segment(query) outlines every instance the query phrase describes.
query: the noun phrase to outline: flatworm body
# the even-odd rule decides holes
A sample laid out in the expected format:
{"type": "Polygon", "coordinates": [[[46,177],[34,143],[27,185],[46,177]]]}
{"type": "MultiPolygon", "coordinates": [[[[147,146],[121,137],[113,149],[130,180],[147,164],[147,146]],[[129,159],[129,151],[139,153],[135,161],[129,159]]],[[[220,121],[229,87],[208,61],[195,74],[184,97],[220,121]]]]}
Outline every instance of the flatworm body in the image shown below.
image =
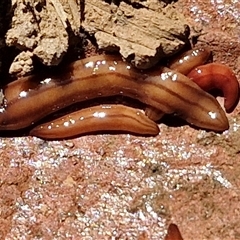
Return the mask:
{"type": "Polygon", "coordinates": [[[71,113],[44,124],[37,126],[30,131],[30,135],[37,136],[42,138],[47,139],[67,138],[82,134],[99,132],[100,131],[109,132],[107,131],[127,132],[136,134],[147,135],[151,135],[153,136],[159,134],[159,129],[157,124],[149,119],[144,113],[137,109],[122,105],[118,104],[105,104],[84,109],[71,113]]]}
{"type": "Polygon", "coordinates": [[[187,77],[177,72],[165,67],[161,67],[153,71],[140,71],[132,67],[118,57],[101,55],[77,61],[70,65],[62,72],[57,75],[44,78],[33,76],[20,79],[9,84],[4,88],[5,104],[2,108],[0,114],[0,130],[12,130],[24,128],[33,124],[44,117],[56,111],[74,103],[96,98],[121,95],[136,99],[161,111],[168,114],[176,114],[191,124],[203,128],[218,131],[223,131],[229,127],[227,118],[223,110],[214,97],[204,91],[187,77]]]}

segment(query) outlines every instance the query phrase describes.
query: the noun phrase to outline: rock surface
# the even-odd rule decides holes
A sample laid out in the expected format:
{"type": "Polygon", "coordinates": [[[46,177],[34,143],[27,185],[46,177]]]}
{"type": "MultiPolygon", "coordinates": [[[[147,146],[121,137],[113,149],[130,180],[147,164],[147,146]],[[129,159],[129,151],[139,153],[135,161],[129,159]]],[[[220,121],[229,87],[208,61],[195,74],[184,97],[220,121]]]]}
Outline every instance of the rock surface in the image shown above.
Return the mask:
{"type": "MultiPolygon", "coordinates": [[[[128,135],[105,135],[87,136],[65,141],[53,141],[47,142],[31,137],[0,138],[0,238],[5,239],[129,239],[160,240],[164,238],[168,224],[172,221],[178,225],[184,239],[223,239],[227,240],[240,239],[240,204],[240,180],[239,176],[240,162],[240,106],[238,105],[234,112],[228,115],[230,122],[230,129],[220,134],[194,129],[189,126],[171,126],[171,122],[160,123],[160,136],[147,138],[128,135]]],[[[178,0],[175,7],[186,16],[188,22],[202,28],[204,35],[200,36],[198,44],[209,45],[214,54],[214,60],[230,65],[240,80],[240,46],[239,29],[240,3],[234,0],[212,1],[178,0]]],[[[218,98],[221,103],[224,99],[218,98]]],[[[152,1],[139,1],[145,3],[152,1]]]]}

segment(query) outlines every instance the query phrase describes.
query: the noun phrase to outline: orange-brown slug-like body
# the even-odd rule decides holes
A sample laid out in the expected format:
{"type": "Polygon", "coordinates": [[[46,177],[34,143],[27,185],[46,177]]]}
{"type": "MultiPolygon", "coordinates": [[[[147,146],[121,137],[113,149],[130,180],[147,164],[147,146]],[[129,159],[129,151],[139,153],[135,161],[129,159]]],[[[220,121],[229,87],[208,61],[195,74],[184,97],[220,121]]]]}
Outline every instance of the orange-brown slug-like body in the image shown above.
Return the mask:
{"type": "MultiPolygon", "coordinates": [[[[198,66],[204,64],[208,59],[211,53],[209,49],[201,47],[202,48],[192,49],[187,51],[174,58],[168,65],[169,68],[180,73],[185,75],[198,66]]],[[[151,119],[155,121],[157,121],[162,118],[162,116],[165,114],[161,111],[153,107],[149,106],[145,110],[146,115],[151,119]]]]}
{"type": "Polygon", "coordinates": [[[230,68],[225,65],[217,63],[210,63],[205,65],[199,66],[191,71],[187,76],[200,86],[203,90],[208,91],[213,89],[217,89],[221,90],[223,94],[225,99],[224,104],[224,106],[227,112],[230,112],[237,103],[239,100],[239,85],[238,81],[236,77],[230,68]]]}
{"type": "Polygon", "coordinates": [[[149,119],[144,113],[137,109],[122,105],[118,104],[105,104],[103,105],[95,106],[84,109],[71,113],[47,123],[42,124],[34,128],[30,131],[30,135],[40,137],[46,139],[56,139],[67,138],[82,134],[91,133],[102,131],[115,131],[122,132],[122,131],[136,134],[147,135],[151,135],[153,136],[159,134],[159,129],[157,124],[149,119]]]}
{"type": "Polygon", "coordinates": [[[130,66],[120,58],[113,56],[107,56],[101,55],[77,61],[66,68],[64,72],[60,74],[46,78],[42,78],[34,76],[23,78],[9,84],[4,88],[5,104],[2,108],[0,114],[0,130],[11,130],[24,128],[36,122],[51,113],[77,102],[81,102],[90,99],[119,95],[130,97],[136,99],[165,113],[175,113],[191,124],[203,128],[219,131],[223,131],[229,127],[227,118],[224,112],[214,97],[204,91],[187,77],[165,67],[161,67],[157,70],[149,71],[140,71],[130,66]]]}
{"type": "Polygon", "coordinates": [[[200,47],[202,48],[192,49],[187,51],[180,55],[176,57],[170,62],[168,66],[169,68],[186,75],[192,70],[197,67],[205,63],[206,63],[210,56],[211,52],[208,48],[200,47]]]}
{"type": "MultiPolygon", "coordinates": [[[[201,48],[197,49],[193,49],[186,52],[181,55],[173,60],[169,65],[170,68],[179,72],[187,76],[205,91],[216,89],[220,90],[223,94],[225,99],[224,106],[227,112],[231,112],[239,101],[239,84],[237,79],[233,72],[230,68],[225,65],[217,63],[210,63],[203,65],[208,59],[210,55],[210,51],[206,48],[201,48]]],[[[146,115],[150,118],[155,121],[159,120],[164,114],[164,113],[150,106],[146,108],[146,115]]]]}
{"type": "Polygon", "coordinates": [[[167,233],[167,234],[164,239],[165,240],[183,240],[182,236],[181,235],[180,231],[177,225],[172,223],[171,223],[168,228],[167,233]]]}

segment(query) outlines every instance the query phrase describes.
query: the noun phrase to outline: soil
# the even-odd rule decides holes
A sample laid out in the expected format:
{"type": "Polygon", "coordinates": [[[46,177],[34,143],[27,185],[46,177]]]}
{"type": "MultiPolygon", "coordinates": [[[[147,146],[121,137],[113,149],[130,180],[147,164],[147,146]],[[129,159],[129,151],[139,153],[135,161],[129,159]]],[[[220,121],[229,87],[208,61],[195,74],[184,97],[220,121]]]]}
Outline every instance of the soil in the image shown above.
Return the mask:
{"type": "MultiPolygon", "coordinates": [[[[177,224],[185,240],[198,239],[216,240],[221,239],[240,239],[240,177],[240,106],[238,105],[232,114],[227,114],[231,128],[221,134],[197,129],[187,125],[178,124],[172,119],[159,123],[161,133],[156,137],[143,137],[126,134],[108,134],[84,136],[70,140],[56,141],[46,141],[33,137],[12,137],[0,139],[0,163],[1,167],[0,178],[0,239],[147,239],[157,240],[164,239],[168,225],[172,222],[177,224]]],[[[197,41],[197,45],[208,45],[213,51],[213,60],[230,66],[240,80],[240,40],[239,36],[240,26],[240,2],[232,0],[210,1],[179,0],[172,3],[174,8],[186,17],[185,21],[191,26],[191,37],[197,41]]],[[[69,15],[71,9],[81,12],[79,7],[65,7],[64,2],[55,0],[48,3],[52,7],[42,8],[40,12],[31,15],[26,14],[26,21],[14,14],[12,23],[33,21],[37,26],[36,37],[32,39],[32,43],[20,34],[14,41],[16,47],[25,44],[21,52],[28,51],[47,65],[57,64],[69,50],[69,38],[74,39],[81,35],[75,30],[77,27],[76,12],[69,15]],[[42,25],[31,16],[38,16],[56,8],[63,14],[57,13],[42,25]],[[45,33],[45,23],[56,32],[54,25],[59,26],[59,38],[46,34],[49,41],[41,40],[45,33]],[[46,55],[52,39],[62,43],[62,48],[55,50],[59,54],[46,55]]],[[[39,3],[37,10],[45,1],[16,1],[12,1],[14,9],[22,9],[39,3]]],[[[89,44],[90,38],[85,40],[85,55],[96,54],[96,44],[89,44]]],[[[139,3],[157,14],[157,10],[152,8],[154,1],[128,1],[134,3],[139,3]]],[[[6,42],[9,43],[11,28],[7,34],[6,42]]],[[[134,5],[136,13],[141,9],[134,5]]],[[[223,104],[223,98],[218,97],[219,102],[223,104]]],[[[19,73],[23,70],[19,70],[13,73],[19,73]]],[[[74,0],[67,2],[73,4],[74,0]]]]}

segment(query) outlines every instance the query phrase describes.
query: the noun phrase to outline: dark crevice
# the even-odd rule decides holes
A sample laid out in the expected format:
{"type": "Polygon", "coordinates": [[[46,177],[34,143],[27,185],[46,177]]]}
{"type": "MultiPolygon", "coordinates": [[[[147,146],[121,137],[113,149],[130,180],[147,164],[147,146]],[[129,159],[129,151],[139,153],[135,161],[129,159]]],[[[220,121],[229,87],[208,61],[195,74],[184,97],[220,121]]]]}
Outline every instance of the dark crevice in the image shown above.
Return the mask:
{"type": "MultiPolygon", "coordinates": [[[[11,8],[12,4],[12,1],[6,0],[1,0],[0,3],[0,39],[5,39],[5,36],[8,29],[11,24],[11,20],[13,15],[13,9],[11,8]]],[[[5,40],[4,40],[0,46],[0,76],[1,80],[0,84],[2,84],[2,79],[4,79],[8,71],[8,69],[13,58],[12,55],[11,49],[6,47],[5,42],[5,40]]]]}
{"type": "Polygon", "coordinates": [[[82,23],[85,19],[85,13],[84,15],[85,9],[85,0],[80,0],[80,20],[82,23]]]}

